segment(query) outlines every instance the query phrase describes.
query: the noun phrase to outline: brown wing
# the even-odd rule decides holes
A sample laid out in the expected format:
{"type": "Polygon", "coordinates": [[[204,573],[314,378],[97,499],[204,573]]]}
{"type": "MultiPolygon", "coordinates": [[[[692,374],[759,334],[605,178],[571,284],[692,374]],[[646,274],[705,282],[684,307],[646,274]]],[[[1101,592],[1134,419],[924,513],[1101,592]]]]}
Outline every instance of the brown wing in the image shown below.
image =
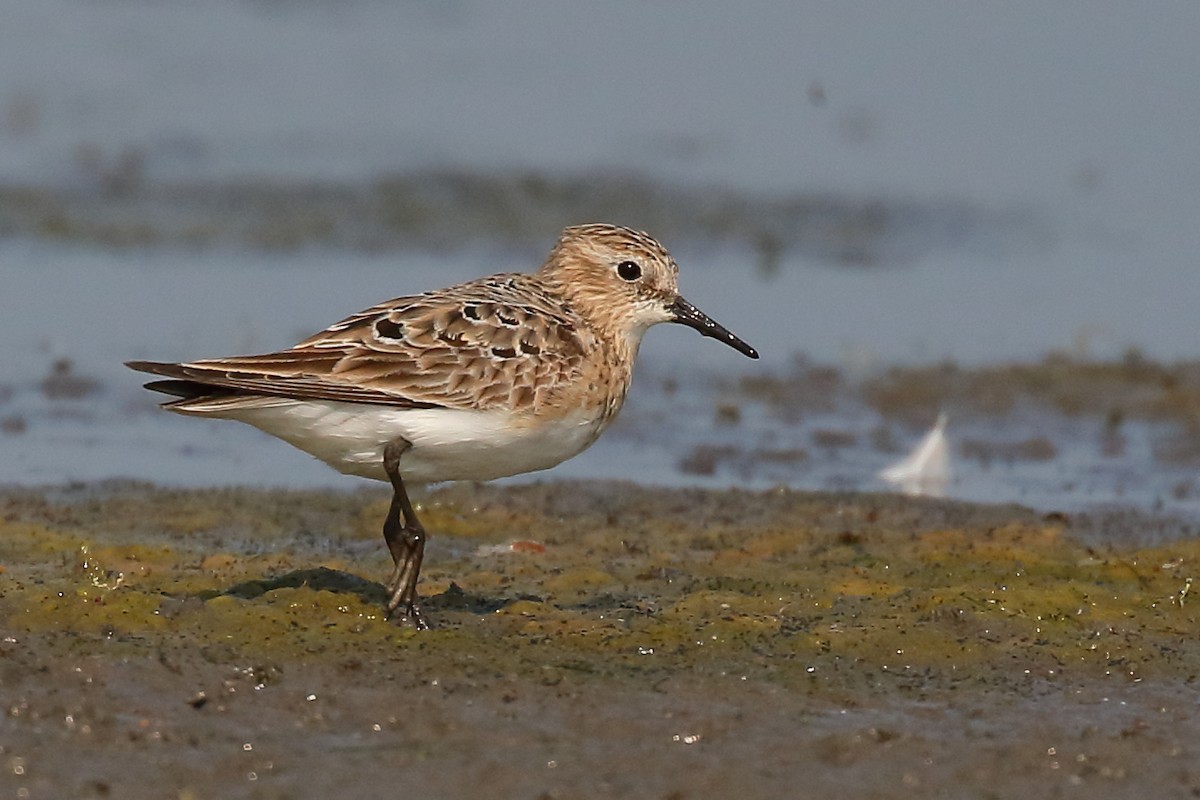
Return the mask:
{"type": "MultiPolygon", "coordinates": [[[[130,367],[173,379],[241,393],[417,407],[534,409],[581,375],[584,357],[595,341],[578,319],[547,296],[534,275],[498,275],[425,295],[398,298],[353,315],[287,350],[271,354],[212,359],[180,364],[130,362],[130,367]]],[[[168,392],[182,388],[168,380],[157,388],[168,392]]]]}

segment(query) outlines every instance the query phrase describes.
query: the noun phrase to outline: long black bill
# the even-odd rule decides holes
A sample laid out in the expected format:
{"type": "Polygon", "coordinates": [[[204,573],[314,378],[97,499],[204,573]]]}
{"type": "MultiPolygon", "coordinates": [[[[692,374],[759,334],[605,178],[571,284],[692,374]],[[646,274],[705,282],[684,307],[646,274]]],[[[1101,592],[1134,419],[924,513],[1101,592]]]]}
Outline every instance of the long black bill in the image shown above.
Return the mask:
{"type": "Polygon", "coordinates": [[[669,307],[674,316],[673,321],[695,329],[705,336],[711,337],[723,342],[749,357],[755,359],[759,358],[758,352],[752,347],[728,330],[716,322],[681,296],[669,307]]]}

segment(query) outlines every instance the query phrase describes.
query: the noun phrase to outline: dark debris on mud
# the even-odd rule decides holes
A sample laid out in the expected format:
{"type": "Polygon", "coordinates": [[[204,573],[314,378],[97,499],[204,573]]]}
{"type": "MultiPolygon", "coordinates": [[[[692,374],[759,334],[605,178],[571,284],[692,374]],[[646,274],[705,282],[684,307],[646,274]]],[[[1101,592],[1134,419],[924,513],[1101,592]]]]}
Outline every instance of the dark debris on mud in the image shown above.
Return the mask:
{"type": "Polygon", "coordinates": [[[314,245],[372,251],[411,248],[456,248],[471,244],[542,246],[566,225],[587,221],[615,221],[649,230],[666,239],[736,244],[758,252],[763,273],[775,271],[785,250],[844,265],[865,266],[906,261],[934,247],[957,246],[977,235],[1023,247],[1042,238],[1039,224],[1027,212],[985,210],[957,200],[927,203],[903,199],[858,199],[826,195],[767,196],[721,187],[676,187],[641,175],[606,172],[560,177],[531,172],[483,173],[444,170],[390,175],[359,183],[264,181],[245,180],[226,183],[151,183],[139,175],[86,188],[0,186],[0,235],[25,236],[114,247],[235,245],[284,251],[314,245]]]}

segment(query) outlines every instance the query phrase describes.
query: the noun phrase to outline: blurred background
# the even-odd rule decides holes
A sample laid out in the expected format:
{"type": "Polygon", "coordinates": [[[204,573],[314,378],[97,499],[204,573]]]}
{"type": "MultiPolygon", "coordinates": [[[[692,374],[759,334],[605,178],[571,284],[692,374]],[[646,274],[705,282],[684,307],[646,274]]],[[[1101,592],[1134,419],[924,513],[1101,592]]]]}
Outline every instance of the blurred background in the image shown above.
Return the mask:
{"type": "Polygon", "coordinates": [[[1200,511],[1200,370],[1196,369],[1200,234],[1200,4],[1183,2],[836,3],[611,2],[603,4],[261,0],[257,2],[0,2],[0,483],[34,484],[127,477],[177,484],[358,485],[245,427],[164,415],[120,362],[132,358],[173,360],[277,349],[369,304],[491,272],[535,268],[565,224],[610,221],[650,230],[677,256],[684,295],[765,354],[754,364],[686,329],[656,330],[647,338],[631,400],[614,431],[551,476],[632,478],[657,483],[883,490],[878,471],[901,457],[944,410],[953,472],[948,495],[1072,510],[1128,506],[1193,520],[1200,511]]]}

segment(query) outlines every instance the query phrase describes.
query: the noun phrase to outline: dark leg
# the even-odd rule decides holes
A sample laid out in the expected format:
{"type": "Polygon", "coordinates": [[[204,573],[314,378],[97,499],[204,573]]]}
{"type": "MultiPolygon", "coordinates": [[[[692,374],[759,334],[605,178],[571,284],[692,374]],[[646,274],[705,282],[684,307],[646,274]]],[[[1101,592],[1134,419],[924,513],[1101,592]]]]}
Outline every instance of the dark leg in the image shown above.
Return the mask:
{"type": "Polygon", "coordinates": [[[390,619],[402,606],[404,615],[419,629],[428,629],[418,606],[416,589],[423,557],[426,536],[408,497],[399,469],[400,458],[412,445],[402,438],[387,444],[384,449],[383,465],[393,488],[393,497],[383,528],[384,537],[395,564],[394,569],[386,587],[389,593],[387,612],[390,619]]]}

